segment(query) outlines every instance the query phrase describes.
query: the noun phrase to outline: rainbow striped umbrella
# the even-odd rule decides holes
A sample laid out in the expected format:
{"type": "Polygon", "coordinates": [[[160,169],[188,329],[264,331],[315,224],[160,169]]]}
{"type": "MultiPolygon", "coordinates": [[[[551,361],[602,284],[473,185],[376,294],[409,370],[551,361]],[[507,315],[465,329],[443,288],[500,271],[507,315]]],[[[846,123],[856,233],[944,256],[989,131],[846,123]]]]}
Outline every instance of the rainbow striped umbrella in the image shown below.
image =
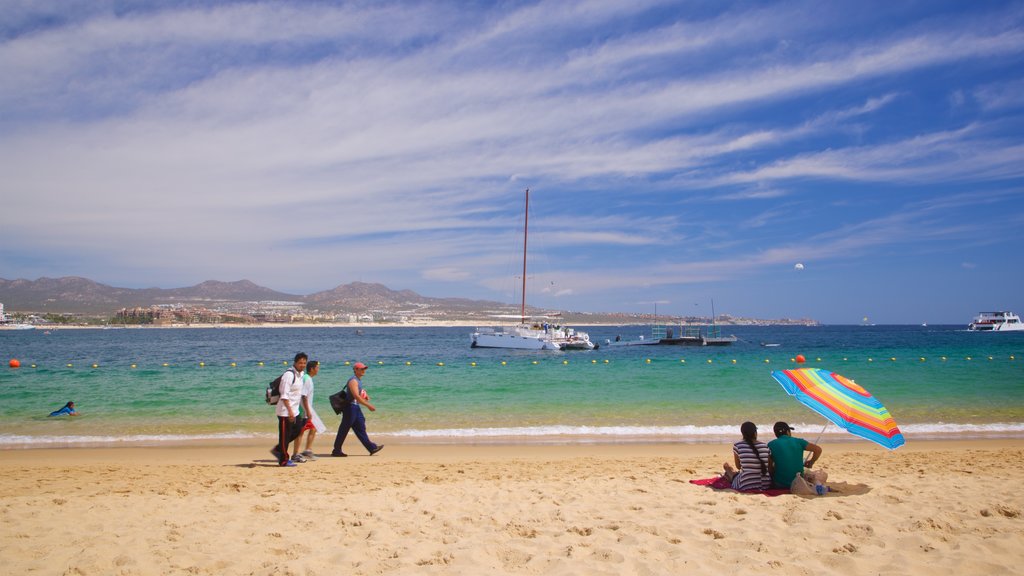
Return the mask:
{"type": "Polygon", "coordinates": [[[905,444],[905,439],[887,409],[866,390],[851,380],[835,373],[815,368],[801,368],[797,369],[773,371],[772,375],[788,393],[808,407],[849,432],[893,450],[905,444]]]}

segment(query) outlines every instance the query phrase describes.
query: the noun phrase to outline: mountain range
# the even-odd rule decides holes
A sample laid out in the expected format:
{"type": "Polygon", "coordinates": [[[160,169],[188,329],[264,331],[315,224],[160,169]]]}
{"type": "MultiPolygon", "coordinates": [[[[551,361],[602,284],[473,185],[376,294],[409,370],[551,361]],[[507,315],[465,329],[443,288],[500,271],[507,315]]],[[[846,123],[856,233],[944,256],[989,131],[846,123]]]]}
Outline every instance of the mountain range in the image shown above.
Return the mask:
{"type": "Polygon", "coordinates": [[[135,289],[114,287],[81,277],[43,278],[32,281],[24,279],[8,280],[0,278],[0,300],[8,311],[43,313],[99,314],[112,315],[122,308],[143,307],[162,304],[179,304],[209,306],[227,302],[256,302],[277,301],[300,302],[311,308],[326,312],[356,312],[372,310],[391,311],[411,308],[427,308],[459,314],[469,314],[508,309],[509,305],[496,302],[453,298],[435,298],[422,296],[410,290],[395,291],[381,284],[358,282],[340,285],[333,289],[306,295],[298,295],[279,292],[256,284],[248,280],[229,282],[211,280],[189,287],[168,289],[156,288],[135,289]]]}
{"type": "MultiPolygon", "coordinates": [[[[378,318],[415,317],[446,321],[493,322],[495,318],[513,319],[519,316],[519,305],[482,300],[424,297],[411,290],[393,290],[379,283],[354,282],[308,295],[298,295],[275,291],[246,280],[227,282],[211,280],[189,287],[168,289],[158,288],[137,289],[114,287],[81,277],[42,278],[9,280],[0,278],[0,300],[7,313],[36,314],[75,314],[94,317],[111,317],[123,308],[148,307],[156,305],[179,305],[212,309],[225,308],[252,308],[248,303],[301,303],[305,311],[339,315],[360,315],[369,313],[378,318]]],[[[527,316],[536,318],[543,316],[574,324],[620,324],[666,322],[705,322],[700,318],[685,318],[614,312],[597,313],[544,310],[527,307],[527,316]]],[[[766,320],[731,317],[721,313],[718,322],[728,324],[768,323],[773,324],[817,324],[813,319],[795,319],[766,320]]]]}

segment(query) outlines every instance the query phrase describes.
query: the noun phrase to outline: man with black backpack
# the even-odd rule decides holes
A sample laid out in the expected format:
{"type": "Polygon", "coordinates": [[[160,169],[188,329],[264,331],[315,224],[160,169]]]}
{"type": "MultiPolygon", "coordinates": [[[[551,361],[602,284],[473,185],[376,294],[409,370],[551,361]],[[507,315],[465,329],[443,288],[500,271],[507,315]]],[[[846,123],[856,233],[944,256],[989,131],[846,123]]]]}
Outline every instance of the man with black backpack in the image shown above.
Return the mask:
{"type": "Polygon", "coordinates": [[[280,466],[295,467],[296,463],[290,459],[288,452],[288,446],[298,435],[305,423],[305,419],[297,416],[301,400],[303,375],[308,359],[307,354],[300,352],[295,355],[293,365],[281,377],[279,387],[280,398],[276,405],[276,412],[278,419],[278,444],[271,449],[271,453],[277,458],[280,466]]]}

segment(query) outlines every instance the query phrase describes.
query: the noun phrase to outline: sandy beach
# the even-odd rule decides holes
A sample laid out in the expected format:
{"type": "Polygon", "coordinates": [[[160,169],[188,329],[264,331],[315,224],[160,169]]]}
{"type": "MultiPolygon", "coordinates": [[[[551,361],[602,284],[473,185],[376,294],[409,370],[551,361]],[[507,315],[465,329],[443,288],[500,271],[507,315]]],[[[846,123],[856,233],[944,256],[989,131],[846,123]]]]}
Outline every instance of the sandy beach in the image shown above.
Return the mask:
{"type": "Polygon", "coordinates": [[[729,455],[729,445],[498,445],[453,446],[391,445],[374,457],[325,458],[290,469],[277,468],[262,443],[89,449],[0,450],[0,480],[3,484],[0,538],[6,573],[71,574],[414,574],[434,573],[583,574],[775,573],[788,575],[857,574],[1018,574],[1024,558],[1024,495],[1024,451],[1014,439],[958,442],[913,442],[896,452],[861,443],[828,446],[820,464],[830,472],[834,492],[824,497],[766,496],[714,491],[688,481],[712,476],[729,455]]]}

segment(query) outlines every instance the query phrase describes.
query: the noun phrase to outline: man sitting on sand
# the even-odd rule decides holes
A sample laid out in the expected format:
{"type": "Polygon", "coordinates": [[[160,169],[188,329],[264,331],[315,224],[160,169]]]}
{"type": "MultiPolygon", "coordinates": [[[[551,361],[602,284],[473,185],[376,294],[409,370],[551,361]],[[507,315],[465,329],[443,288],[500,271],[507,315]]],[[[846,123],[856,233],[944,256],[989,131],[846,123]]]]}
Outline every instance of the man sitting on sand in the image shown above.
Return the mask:
{"type": "Polygon", "coordinates": [[[821,447],[801,438],[796,438],[791,435],[792,428],[785,422],[780,421],[775,423],[773,428],[776,438],[767,444],[771,452],[772,468],[772,482],[774,487],[783,488],[790,488],[794,493],[803,491],[794,489],[793,485],[798,476],[812,485],[824,484],[827,479],[827,473],[823,471],[805,471],[804,467],[811,468],[821,455],[822,451],[821,447]],[[812,452],[811,458],[804,462],[803,455],[806,450],[812,452]]]}

